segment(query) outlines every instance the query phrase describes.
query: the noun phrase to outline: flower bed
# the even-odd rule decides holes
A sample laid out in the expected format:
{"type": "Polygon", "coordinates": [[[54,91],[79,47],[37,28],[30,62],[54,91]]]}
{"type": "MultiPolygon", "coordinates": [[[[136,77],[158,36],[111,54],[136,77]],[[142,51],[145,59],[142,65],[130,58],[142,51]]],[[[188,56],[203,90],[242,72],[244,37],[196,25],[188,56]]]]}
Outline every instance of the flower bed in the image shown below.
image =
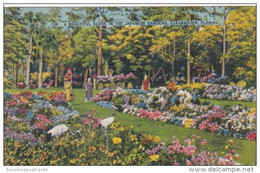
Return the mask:
{"type": "MultiPolygon", "coordinates": [[[[97,118],[95,108],[92,112],[88,112],[82,117],[73,118],[64,122],[72,131],[79,130],[81,131],[82,136],[76,135],[70,135],[69,132],[63,134],[56,138],[53,138],[49,143],[46,139],[46,134],[47,130],[53,123],[51,119],[52,115],[38,115],[36,119],[36,129],[34,124],[14,120],[10,122],[9,115],[4,119],[5,124],[4,131],[4,165],[29,165],[33,166],[44,165],[131,165],[222,165],[240,165],[236,161],[238,156],[231,144],[228,144],[228,148],[222,157],[215,152],[210,151],[208,146],[206,140],[199,136],[194,135],[189,139],[181,141],[174,137],[172,141],[168,142],[161,142],[160,137],[135,132],[132,127],[128,127],[122,126],[118,123],[113,123],[110,127],[108,133],[108,147],[106,143],[106,136],[102,134],[103,130],[99,128],[101,119],[97,118]],[[14,127],[13,123],[17,124],[14,127]]],[[[51,106],[46,103],[46,107],[51,106]]]]}
{"type": "Polygon", "coordinates": [[[124,88],[126,82],[132,83],[131,86],[132,88],[133,83],[137,78],[131,71],[129,74],[125,75],[122,73],[118,75],[112,76],[106,76],[102,75],[96,76],[95,77],[97,80],[97,85],[98,89],[114,89],[118,87],[124,88]]]}
{"type": "Polygon", "coordinates": [[[207,85],[205,90],[203,94],[204,99],[205,98],[221,100],[227,100],[244,101],[256,101],[256,89],[252,87],[247,89],[243,89],[241,86],[233,85],[224,85],[210,84],[208,85],[207,85]]]}
{"type": "Polygon", "coordinates": [[[239,106],[223,108],[210,104],[201,105],[197,103],[196,105],[198,96],[195,90],[192,94],[186,90],[178,89],[174,91],[170,91],[164,87],[160,87],[150,92],[142,92],[138,90],[128,90],[118,89],[109,92],[109,98],[107,95],[108,90],[105,90],[97,96],[98,104],[105,107],[109,107],[113,104],[118,107],[120,111],[140,117],[174,124],[177,125],[184,126],[187,128],[195,128],[213,133],[221,134],[227,136],[233,136],[238,138],[251,139],[255,140],[254,135],[251,134],[256,131],[256,111],[251,111],[255,109],[244,108],[239,106]],[[99,95],[106,96],[103,100],[99,95]]]}
{"type": "Polygon", "coordinates": [[[37,131],[37,133],[40,131],[45,131],[51,128],[56,124],[60,122],[65,121],[71,117],[77,116],[78,112],[74,110],[74,111],[71,110],[70,105],[66,101],[64,92],[55,92],[48,94],[44,92],[40,91],[32,95],[32,92],[24,92],[9,94],[11,93],[5,93],[4,96],[5,105],[4,110],[4,114],[5,118],[12,120],[18,120],[22,122],[27,122],[31,126],[31,130],[37,131]]]}

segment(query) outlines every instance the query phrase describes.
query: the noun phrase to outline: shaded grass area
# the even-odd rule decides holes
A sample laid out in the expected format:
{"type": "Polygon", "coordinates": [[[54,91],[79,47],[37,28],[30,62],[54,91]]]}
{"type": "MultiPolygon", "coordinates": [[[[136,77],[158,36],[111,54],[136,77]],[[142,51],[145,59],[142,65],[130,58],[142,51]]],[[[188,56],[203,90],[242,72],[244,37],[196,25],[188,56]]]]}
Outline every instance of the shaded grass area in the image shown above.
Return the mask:
{"type": "MultiPolygon", "coordinates": [[[[209,146],[211,150],[220,153],[225,150],[224,148],[227,144],[229,139],[234,139],[234,146],[236,150],[240,156],[238,160],[241,163],[245,165],[256,165],[256,142],[245,140],[238,139],[230,137],[227,137],[198,130],[199,129],[188,129],[184,127],[177,126],[157,121],[153,121],[148,119],[144,119],[120,112],[116,111],[115,118],[115,122],[120,122],[120,124],[129,127],[133,125],[135,131],[142,133],[150,134],[155,136],[159,136],[162,142],[164,140],[171,141],[173,136],[177,137],[179,139],[187,138],[191,138],[193,134],[200,135],[207,140],[209,146]]],[[[85,93],[85,89],[73,89],[73,95],[76,97],[71,102],[73,108],[77,110],[82,116],[87,111],[92,111],[95,107],[97,111],[97,115],[101,118],[105,118],[111,116],[111,110],[106,108],[101,107],[96,104],[92,102],[84,102],[85,93]]],[[[208,100],[215,104],[228,105],[235,105],[238,103],[231,101],[222,101],[208,100]]],[[[57,91],[62,91],[62,88],[49,88],[47,89],[42,90],[48,92],[57,91]]],[[[244,104],[244,106],[251,107],[256,104],[253,102],[238,102],[244,104]]],[[[23,90],[4,90],[7,92],[19,92],[23,90]]],[[[100,92],[100,90],[95,90],[93,94],[94,95],[100,92]]],[[[38,89],[29,90],[33,92],[38,92],[38,89]]],[[[204,99],[203,98],[202,103],[204,99]]]]}

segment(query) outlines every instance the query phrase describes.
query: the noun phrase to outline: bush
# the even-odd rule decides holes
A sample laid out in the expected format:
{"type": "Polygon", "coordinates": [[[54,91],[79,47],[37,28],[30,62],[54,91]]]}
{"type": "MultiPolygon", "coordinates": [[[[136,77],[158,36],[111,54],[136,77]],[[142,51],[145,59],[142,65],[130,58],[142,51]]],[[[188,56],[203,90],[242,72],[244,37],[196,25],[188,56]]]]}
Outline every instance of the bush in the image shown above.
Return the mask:
{"type": "Polygon", "coordinates": [[[8,89],[12,88],[16,88],[15,87],[14,83],[10,80],[8,80],[5,76],[4,78],[4,88],[8,89]]]}
{"type": "Polygon", "coordinates": [[[23,83],[17,83],[17,88],[22,89],[23,89],[27,86],[23,83]]]}
{"type": "Polygon", "coordinates": [[[238,82],[237,81],[237,85],[242,87],[243,88],[247,87],[246,86],[246,82],[242,80],[238,82]]]}
{"type": "Polygon", "coordinates": [[[228,85],[231,81],[231,79],[227,76],[222,76],[224,77],[220,77],[215,80],[215,84],[217,84],[228,85]]]}
{"type": "MultiPolygon", "coordinates": [[[[38,72],[35,72],[30,74],[31,76],[31,83],[37,83],[38,79],[38,72]]],[[[48,79],[51,77],[51,72],[43,72],[42,75],[42,83],[43,83],[48,79]]]]}

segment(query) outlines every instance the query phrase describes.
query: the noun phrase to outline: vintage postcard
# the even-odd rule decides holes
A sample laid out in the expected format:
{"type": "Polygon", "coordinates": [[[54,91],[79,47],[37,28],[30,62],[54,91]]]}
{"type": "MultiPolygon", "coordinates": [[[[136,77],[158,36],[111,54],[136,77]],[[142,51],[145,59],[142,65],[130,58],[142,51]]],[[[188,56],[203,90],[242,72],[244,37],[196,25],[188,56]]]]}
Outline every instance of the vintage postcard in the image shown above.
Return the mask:
{"type": "Polygon", "coordinates": [[[256,4],[127,4],[98,4],[94,5],[84,4],[4,4],[3,11],[3,60],[4,64],[3,145],[3,166],[129,166],[188,166],[194,169],[198,166],[256,166],[256,4]]]}

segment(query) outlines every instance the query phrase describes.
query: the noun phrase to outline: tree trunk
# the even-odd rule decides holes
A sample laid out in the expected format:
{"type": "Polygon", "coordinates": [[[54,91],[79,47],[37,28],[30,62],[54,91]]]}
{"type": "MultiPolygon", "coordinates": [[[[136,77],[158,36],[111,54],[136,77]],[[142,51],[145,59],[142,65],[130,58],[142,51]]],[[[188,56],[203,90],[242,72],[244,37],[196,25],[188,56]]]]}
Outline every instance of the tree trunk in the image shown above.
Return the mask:
{"type": "Polygon", "coordinates": [[[65,77],[64,76],[64,65],[62,63],[60,66],[60,71],[61,69],[60,74],[61,78],[65,77]]]}
{"type": "Polygon", "coordinates": [[[172,59],[171,65],[172,73],[172,77],[175,78],[174,69],[174,65],[175,61],[173,60],[172,59]]]}
{"type": "Polygon", "coordinates": [[[225,35],[226,33],[225,28],[225,24],[223,27],[223,54],[222,59],[223,57],[222,62],[222,76],[226,75],[225,74],[225,58],[226,50],[225,41],[226,43],[225,35]]]}
{"type": "Polygon", "coordinates": [[[99,33],[98,31],[99,35],[98,52],[98,62],[97,75],[101,75],[102,61],[102,28],[103,30],[102,26],[99,27],[99,33]]]}
{"type": "Polygon", "coordinates": [[[190,56],[190,38],[188,38],[187,49],[188,47],[188,54],[189,56],[187,60],[187,84],[190,84],[190,58],[189,60],[190,56]]]}
{"type": "Polygon", "coordinates": [[[176,40],[174,35],[173,46],[173,58],[171,63],[172,69],[172,77],[175,78],[174,70],[174,66],[176,53],[176,40]]]}
{"type": "Polygon", "coordinates": [[[33,40],[32,35],[30,35],[29,53],[27,61],[26,70],[26,84],[27,88],[29,88],[30,76],[30,64],[32,52],[32,38],[33,40]]]}
{"type": "Polygon", "coordinates": [[[41,88],[42,86],[42,73],[43,59],[43,50],[40,50],[39,66],[38,79],[38,88],[41,88]]]}
{"type": "Polygon", "coordinates": [[[58,65],[56,65],[55,68],[55,87],[57,87],[58,83],[58,65]]]}
{"type": "Polygon", "coordinates": [[[154,82],[155,79],[159,73],[162,69],[163,68],[160,68],[157,73],[153,76],[152,82],[154,82]]]}
{"type": "Polygon", "coordinates": [[[22,77],[24,83],[24,74],[25,66],[23,61],[22,66],[22,77]]]}
{"type": "Polygon", "coordinates": [[[166,84],[167,81],[164,69],[162,68],[161,67],[163,74],[163,76],[166,84]]]}
{"type": "Polygon", "coordinates": [[[15,66],[15,82],[16,86],[18,82],[18,75],[19,65],[17,63],[15,66]]]}
{"type": "Polygon", "coordinates": [[[89,68],[87,68],[85,72],[84,78],[83,87],[83,89],[87,80],[89,68]]]}

